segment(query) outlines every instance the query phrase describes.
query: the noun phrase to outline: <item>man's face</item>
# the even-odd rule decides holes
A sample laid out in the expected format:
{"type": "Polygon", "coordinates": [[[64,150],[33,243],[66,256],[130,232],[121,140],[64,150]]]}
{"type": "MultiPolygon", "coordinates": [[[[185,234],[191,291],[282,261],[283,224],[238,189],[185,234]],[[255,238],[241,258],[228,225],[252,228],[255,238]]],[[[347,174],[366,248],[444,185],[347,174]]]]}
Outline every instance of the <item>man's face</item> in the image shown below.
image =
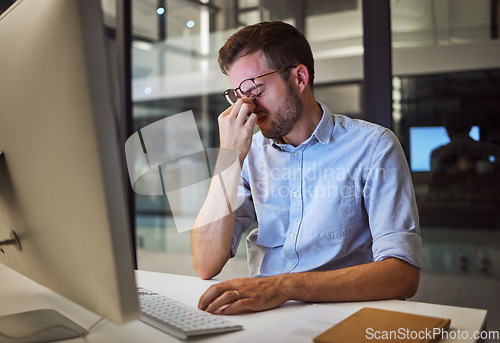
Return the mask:
{"type": "MultiPolygon", "coordinates": [[[[266,138],[275,139],[280,139],[289,133],[300,118],[303,110],[303,103],[290,82],[283,80],[281,75],[273,74],[254,81],[259,87],[260,95],[253,99],[255,106],[255,112],[258,117],[256,124],[266,138]]],[[[241,81],[251,78],[273,71],[273,68],[269,67],[265,58],[259,51],[252,54],[241,57],[234,63],[228,73],[233,87],[238,87],[241,81]]]]}

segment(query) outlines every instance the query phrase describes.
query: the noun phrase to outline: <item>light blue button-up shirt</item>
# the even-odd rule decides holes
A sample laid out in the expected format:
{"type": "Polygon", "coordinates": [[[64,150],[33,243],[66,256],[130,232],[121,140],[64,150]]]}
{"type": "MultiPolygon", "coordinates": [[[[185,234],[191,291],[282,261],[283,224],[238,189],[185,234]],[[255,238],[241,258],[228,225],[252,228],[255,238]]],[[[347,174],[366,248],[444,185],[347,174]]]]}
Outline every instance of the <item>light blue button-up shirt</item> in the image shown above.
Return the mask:
{"type": "Polygon", "coordinates": [[[254,135],[251,148],[243,165],[238,197],[243,204],[237,209],[233,235],[232,252],[234,256],[243,232],[257,219],[259,225],[258,233],[252,233],[247,240],[251,276],[265,276],[295,272],[330,270],[396,257],[420,268],[421,241],[416,203],[409,168],[398,140],[390,130],[362,120],[354,120],[342,115],[332,115],[323,104],[323,117],[311,137],[296,147],[267,139],[259,132],[254,135]]]}

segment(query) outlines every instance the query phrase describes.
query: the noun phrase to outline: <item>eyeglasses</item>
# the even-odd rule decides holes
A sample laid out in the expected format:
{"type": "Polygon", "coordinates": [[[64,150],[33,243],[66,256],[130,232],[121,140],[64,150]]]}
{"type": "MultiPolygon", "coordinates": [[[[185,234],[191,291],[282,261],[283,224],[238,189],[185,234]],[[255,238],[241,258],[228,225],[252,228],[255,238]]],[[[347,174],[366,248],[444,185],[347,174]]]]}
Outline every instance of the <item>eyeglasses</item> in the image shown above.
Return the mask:
{"type": "Polygon", "coordinates": [[[239,87],[235,89],[228,89],[224,91],[224,95],[226,99],[231,105],[235,103],[238,99],[243,97],[252,98],[259,97],[260,93],[258,85],[253,81],[273,74],[278,73],[297,67],[298,66],[290,66],[274,70],[276,71],[269,72],[253,78],[243,80],[239,85],[239,87]]]}

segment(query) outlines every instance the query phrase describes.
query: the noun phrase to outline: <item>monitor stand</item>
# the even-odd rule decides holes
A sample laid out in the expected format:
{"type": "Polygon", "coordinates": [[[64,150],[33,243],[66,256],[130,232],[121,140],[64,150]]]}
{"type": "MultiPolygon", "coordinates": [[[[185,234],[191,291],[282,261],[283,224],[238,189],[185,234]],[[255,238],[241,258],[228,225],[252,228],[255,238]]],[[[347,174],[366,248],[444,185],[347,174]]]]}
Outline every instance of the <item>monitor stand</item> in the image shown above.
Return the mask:
{"type": "MultiPolygon", "coordinates": [[[[56,311],[49,309],[42,309],[32,311],[0,316],[0,342],[32,343],[45,342],[51,342],[79,337],[83,337],[87,335],[88,331],[56,311]]],[[[4,154],[0,150],[0,201],[3,193],[9,197],[8,187],[11,187],[4,154]]],[[[9,253],[7,246],[15,246],[18,251],[22,251],[21,241],[15,231],[11,231],[10,239],[0,240],[0,254],[4,254],[9,253]],[[3,247],[8,250],[6,252],[3,247]]],[[[13,199],[3,199],[6,204],[12,206],[13,199]]]]}
{"type": "Polygon", "coordinates": [[[36,310],[8,315],[0,317],[0,341],[3,342],[29,343],[50,342],[87,336],[88,331],[56,311],[49,309],[36,310]]]}

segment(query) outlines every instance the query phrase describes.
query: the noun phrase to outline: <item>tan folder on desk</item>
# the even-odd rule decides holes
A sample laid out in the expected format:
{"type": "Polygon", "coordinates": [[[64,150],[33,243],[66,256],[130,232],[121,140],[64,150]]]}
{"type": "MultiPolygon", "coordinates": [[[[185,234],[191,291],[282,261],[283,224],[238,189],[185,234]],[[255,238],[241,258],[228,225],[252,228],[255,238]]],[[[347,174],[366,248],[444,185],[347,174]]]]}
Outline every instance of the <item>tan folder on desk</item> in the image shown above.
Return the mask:
{"type": "Polygon", "coordinates": [[[378,343],[382,342],[393,343],[415,343],[419,342],[426,343],[431,343],[438,342],[441,337],[443,331],[448,329],[450,325],[450,319],[446,319],[400,312],[365,307],[313,339],[316,343],[361,343],[365,342],[378,343]]]}

